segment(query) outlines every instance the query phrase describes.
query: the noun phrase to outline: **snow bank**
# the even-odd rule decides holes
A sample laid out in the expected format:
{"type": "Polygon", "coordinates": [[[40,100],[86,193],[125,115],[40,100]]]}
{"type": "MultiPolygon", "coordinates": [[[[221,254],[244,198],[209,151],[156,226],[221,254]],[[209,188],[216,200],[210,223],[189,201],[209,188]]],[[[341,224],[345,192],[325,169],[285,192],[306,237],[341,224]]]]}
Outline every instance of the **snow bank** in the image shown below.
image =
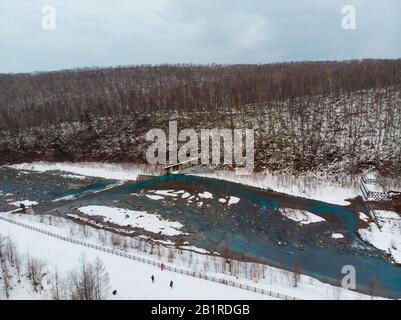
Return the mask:
{"type": "Polygon", "coordinates": [[[378,249],[382,250],[389,253],[392,257],[396,263],[401,264],[401,216],[396,213],[391,211],[375,210],[375,214],[377,218],[378,223],[381,227],[381,231],[378,227],[374,222],[370,223],[368,229],[361,229],[358,231],[360,235],[363,240],[369,243],[378,249]]]}
{"type": "Polygon", "coordinates": [[[173,197],[178,197],[177,191],[176,193],[175,190],[158,190],[153,192],[155,193],[155,194],[164,196],[173,197]]]}
{"type": "Polygon", "coordinates": [[[91,193],[96,194],[104,191],[109,190],[113,188],[123,184],[123,181],[118,181],[117,183],[113,184],[111,184],[103,188],[95,190],[88,190],[77,194],[69,195],[54,199],[53,202],[67,201],[74,200],[83,196],[91,193]]]}
{"type": "Polygon", "coordinates": [[[77,179],[83,180],[86,179],[86,176],[81,175],[67,174],[61,174],[63,175],[59,175],[64,178],[77,179]]]}
{"type": "Polygon", "coordinates": [[[15,194],[9,193],[4,194],[4,192],[0,190],[0,196],[9,197],[7,196],[12,196],[15,194]]]}
{"type": "MultiPolygon", "coordinates": [[[[201,199],[207,200],[214,199],[214,195],[207,191],[201,192],[194,195],[190,193],[183,190],[179,191],[171,190],[149,190],[150,193],[153,193],[153,195],[144,195],[148,198],[154,200],[163,200],[167,197],[171,197],[175,198],[181,195],[181,198],[187,200],[188,204],[196,201],[198,206],[201,207],[204,205],[204,201],[201,199]]],[[[240,201],[240,198],[231,195],[228,199],[223,198],[219,198],[219,203],[228,203],[229,206],[236,204],[240,201]]]]}
{"type": "Polygon", "coordinates": [[[359,213],[359,217],[362,221],[366,222],[369,222],[370,218],[365,214],[361,212],[359,213]]]}
{"type": "Polygon", "coordinates": [[[237,204],[240,200],[240,198],[232,196],[231,195],[228,203],[228,205],[232,205],[237,204]]]}
{"type": "Polygon", "coordinates": [[[55,199],[51,201],[53,201],[53,202],[68,201],[76,199],[79,195],[67,195],[69,196],[65,196],[58,198],[55,199]]]}
{"type": "Polygon", "coordinates": [[[18,201],[12,202],[10,204],[17,207],[20,207],[22,203],[25,207],[27,207],[37,205],[38,205],[38,202],[34,201],[26,200],[22,201],[18,201]]]}
{"type": "Polygon", "coordinates": [[[146,197],[152,200],[156,200],[156,201],[160,200],[164,200],[164,197],[157,195],[146,195],[146,197]]]}
{"type": "Polygon", "coordinates": [[[313,223],[317,223],[325,221],[325,219],[321,217],[311,213],[307,211],[302,210],[285,208],[282,208],[278,210],[285,216],[289,219],[299,223],[301,225],[305,225],[313,223]]]}
{"type": "Polygon", "coordinates": [[[198,195],[200,198],[207,199],[213,199],[213,194],[212,194],[209,192],[204,192],[202,193],[198,193],[198,195]]]}
{"type": "Polygon", "coordinates": [[[297,176],[282,174],[272,174],[268,172],[246,176],[237,175],[233,172],[229,171],[217,171],[213,173],[201,174],[195,174],[193,175],[225,180],[264,189],[269,189],[274,191],[299,197],[308,198],[329,203],[340,205],[350,205],[346,199],[352,199],[361,194],[357,178],[344,177],[341,183],[326,175],[315,172],[297,176]]]}
{"type": "MultiPolygon", "coordinates": [[[[59,163],[37,162],[32,163],[28,163],[12,165],[8,166],[8,167],[19,170],[23,170],[39,172],[56,171],[68,172],[76,175],[83,176],[97,177],[106,179],[119,180],[136,180],[139,174],[147,174],[150,172],[141,168],[130,165],[131,166],[126,166],[118,164],[94,163],[59,163]]],[[[68,177],[74,177],[73,175],[68,177]]]]}
{"type": "Polygon", "coordinates": [[[121,226],[130,226],[140,228],[150,232],[163,234],[169,236],[175,236],[181,234],[179,230],[184,226],[178,222],[171,222],[163,219],[158,215],[154,214],[150,214],[146,212],[134,211],[126,209],[102,206],[85,206],[78,209],[87,216],[101,216],[105,222],[109,222],[121,226]]]}
{"type": "Polygon", "coordinates": [[[201,254],[209,254],[209,251],[205,250],[206,249],[199,248],[195,246],[183,246],[179,247],[185,250],[188,250],[200,253],[201,254]]]}

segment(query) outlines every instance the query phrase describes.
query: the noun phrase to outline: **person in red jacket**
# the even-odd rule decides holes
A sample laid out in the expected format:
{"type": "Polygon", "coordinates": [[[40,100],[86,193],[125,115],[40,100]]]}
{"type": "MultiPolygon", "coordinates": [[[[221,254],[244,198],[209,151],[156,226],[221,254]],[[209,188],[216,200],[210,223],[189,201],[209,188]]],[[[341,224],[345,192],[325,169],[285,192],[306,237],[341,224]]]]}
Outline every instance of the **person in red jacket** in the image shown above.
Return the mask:
{"type": "Polygon", "coordinates": [[[162,271],[163,271],[165,267],[165,266],[162,262],[160,266],[161,270],[162,271]]]}

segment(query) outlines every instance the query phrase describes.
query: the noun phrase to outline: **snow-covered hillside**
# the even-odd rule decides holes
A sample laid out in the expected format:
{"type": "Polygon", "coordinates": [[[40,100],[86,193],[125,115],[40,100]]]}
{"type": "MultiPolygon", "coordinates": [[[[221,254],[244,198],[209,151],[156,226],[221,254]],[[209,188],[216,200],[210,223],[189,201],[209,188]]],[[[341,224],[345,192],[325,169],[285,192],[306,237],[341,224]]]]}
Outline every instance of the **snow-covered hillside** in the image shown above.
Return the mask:
{"type": "MultiPolygon", "coordinates": [[[[255,157],[255,172],[263,172],[267,170],[275,174],[303,174],[307,172],[325,172],[335,177],[358,174],[367,169],[373,168],[387,176],[397,177],[401,171],[401,102],[399,86],[323,95],[309,95],[279,100],[262,100],[255,104],[220,106],[205,108],[199,105],[188,111],[172,105],[167,113],[163,108],[157,108],[152,112],[128,113],[123,116],[95,117],[79,122],[64,122],[56,125],[21,128],[18,132],[0,131],[0,164],[34,161],[57,161],[127,162],[139,165],[147,164],[146,152],[151,143],[145,140],[147,132],[155,127],[167,133],[170,119],[177,120],[178,130],[191,128],[199,134],[202,129],[255,129],[254,153],[255,157]]],[[[236,169],[229,165],[220,165],[217,169],[236,169]]],[[[23,121],[27,118],[19,117],[23,121]]]]}

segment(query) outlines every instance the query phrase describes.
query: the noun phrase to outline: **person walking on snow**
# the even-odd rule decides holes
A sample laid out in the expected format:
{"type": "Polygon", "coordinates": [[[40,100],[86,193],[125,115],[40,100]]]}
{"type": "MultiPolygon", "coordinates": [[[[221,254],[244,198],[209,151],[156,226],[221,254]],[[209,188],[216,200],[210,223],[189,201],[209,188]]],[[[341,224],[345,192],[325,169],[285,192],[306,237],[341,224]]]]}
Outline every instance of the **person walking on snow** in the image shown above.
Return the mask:
{"type": "Polygon", "coordinates": [[[173,286],[173,281],[170,281],[170,287],[172,290],[173,286]]]}
{"type": "Polygon", "coordinates": [[[154,279],[155,279],[153,274],[151,277],[152,283],[154,283],[154,279]]]}
{"type": "Polygon", "coordinates": [[[162,271],[163,271],[165,266],[164,265],[162,262],[160,266],[161,270],[162,271]]]}

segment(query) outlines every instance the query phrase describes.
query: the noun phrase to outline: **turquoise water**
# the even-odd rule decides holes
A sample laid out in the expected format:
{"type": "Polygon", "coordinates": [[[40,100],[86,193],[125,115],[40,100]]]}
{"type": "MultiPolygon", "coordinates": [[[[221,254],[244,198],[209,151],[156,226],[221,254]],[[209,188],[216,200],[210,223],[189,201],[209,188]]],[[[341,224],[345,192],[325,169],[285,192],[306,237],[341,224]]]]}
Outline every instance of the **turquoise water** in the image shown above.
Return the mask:
{"type": "Polygon", "coordinates": [[[60,197],[73,196],[77,196],[83,194],[87,192],[94,191],[98,191],[107,187],[111,185],[113,183],[110,181],[100,181],[98,182],[97,182],[81,188],[75,189],[70,190],[59,193],[60,197]]]}
{"type": "Polygon", "coordinates": [[[300,264],[302,273],[312,276],[324,282],[338,283],[343,276],[341,272],[343,266],[352,264],[356,269],[357,290],[368,293],[372,276],[376,278],[379,295],[394,298],[401,298],[401,268],[385,260],[381,252],[369,246],[357,237],[357,221],[351,207],[344,207],[313,200],[299,198],[219,180],[179,175],[156,178],[145,182],[131,182],[97,193],[89,192],[102,189],[110,185],[113,181],[102,181],[72,190],[64,190],[61,182],[50,187],[17,185],[0,181],[0,190],[16,193],[32,194],[31,200],[36,200],[35,196],[44,195],[50,199],[72,195],[79,195],[76,200],[56,202],[42,201],[36,211],[45,213],[57,209],[60,213],[67,212],[74,207],[94,204],[99,205],[117,205],[113,202],[118,200],[118,207],[122,204],[128,208],[145,210],[175,221],[179,221],[187,228],[191,227],[193,235],[190,240],[191,244],[213,251],[219,250],[228,245],[232,253],[239,255],[245,253],[248,258],[257,259],[270,265],[291,270],[296,262],[300,264]],[[201,210],[195,205],[191,206],[178,202],[172,205],[163,201],[154,201],[143,196],[135,197],[131,193],[137,193],[146,188],[155,190],[162,189],[186,190],[190,188],[211,192],[216,198],[227,195],[236,196],[242,200],[226,212],[222,212],[217,205],[207,210],[201,210]],[[282,207],[294,207],[331,218],[329,228],[310,226],[300,229],[296,223],[283,219],[277,210],[282,207]],[[342,248],[331,245],[320,246],[316,244],[316,234],[329,238],[333,231],[344,234],[348,240],[348,245],[342,248]],[[287,243],[284,247],[278,245],[279,241],[287,243]],[[305,250],[298,250],[301,243],[305,250]]]}
{"type": "MultiPolygon", "coordinates": [[[[180,214],[177,206],[173,208],[175,218],[184,223],[189,222],[193,225],[199,225],[204,236],[193,244],[207,248],[212,243],[226,243],[232,251],[237,253],[244,252],[250,257],[255,257],[273,266],[289,269],[293,269],[296,261],[300,264],[303,273],[333,284],[340,282],[344,275],[341,272],[344,265],[351,265],[356,268],[357,289],[366,293],[370,292],[371,280],[373,276],[378,284],[378,294],[393,298],[401,298],[401,268],[381,258],[376,250],[371,247],[364,255],[355,248],[368,246],[357,237],[357,224],[355,215],[350,208],[307,199],[298,198],[218,180],[184,176],[171,176],[169,177],[161,177],[146,182],[129,184],[119,187],[115,191],[123,193],[131,193],[147,187],[157,189],[158,184],[169,181],[179,182],[183,190],[186,185],[195,184],[212,193],[218,195],[222,190],[227,194],[240,198],[244,202],[257,206],[242,206],[236,211],[231,212],[238,225],[219,223],[215,226],[208,225],[201,221],[194,223],[199,212],[190,213],[194,208],[187,208],[180,214]],[[351,248],[341,249],[329,246],[322,248],[313,243],[301,242],[305,250],[300,251],[296,242],[295,243],[274,231],[267,225],[278,208],[290,204],[295,204],[302,209],[317,214],[325,214],[333,218],[339,224],[339,231],[350,239],[353,245],[351,248]],[[249,217],[256,220],[261,230],[258,234],[250,232],[242,221],[249,217]],[[287,247],[281,247],[277,245],[277,240],[287,241],[287,247]],[[371,248],[376,255],[369,254],[371,248]]],[[[171,208],[163,208],[167,212],[166,217],[171,212],[171,208]]],[[[161,202],[156,202],[158,206],[163,206],[161,202]]]]}

